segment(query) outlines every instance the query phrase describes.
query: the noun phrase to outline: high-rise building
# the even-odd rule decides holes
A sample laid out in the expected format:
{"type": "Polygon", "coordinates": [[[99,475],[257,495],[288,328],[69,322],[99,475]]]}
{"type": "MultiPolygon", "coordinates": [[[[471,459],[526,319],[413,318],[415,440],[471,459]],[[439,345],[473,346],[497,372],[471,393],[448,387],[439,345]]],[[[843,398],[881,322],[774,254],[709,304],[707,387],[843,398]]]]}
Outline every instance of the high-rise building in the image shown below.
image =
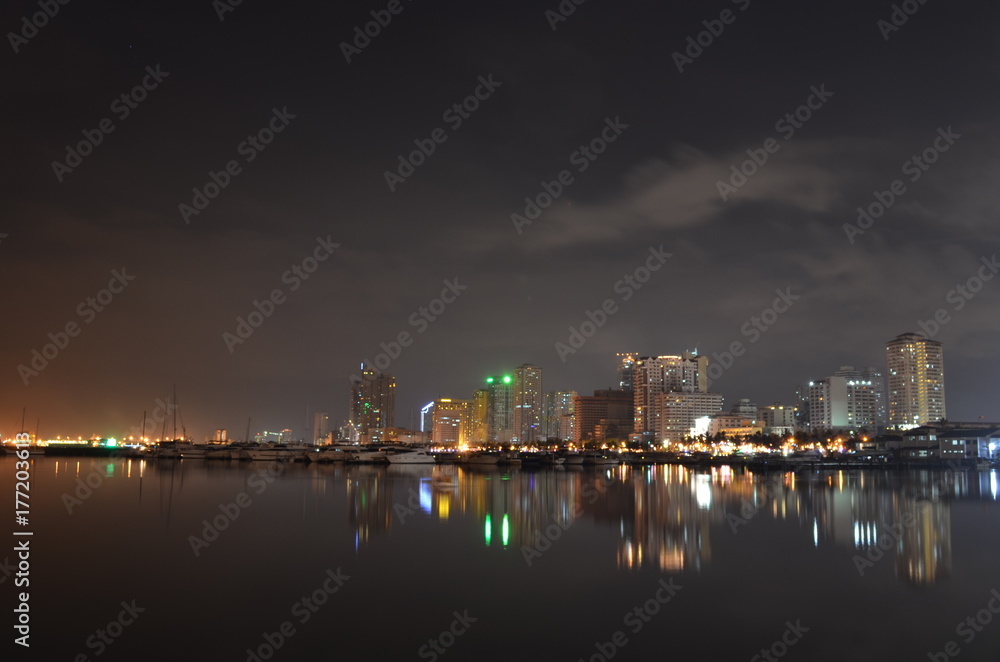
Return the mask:
{"type": "Polygon", "coordinates": [[[634,432],[644,434],[656,434],[660,426],[658,420],[660,413],[656,405],[656,397],[664,393],[706,393],[708,380],[708,358],[692,352],[685,352],[678,356],[641,357],[636,360],[634,368],[634,432]]]}
{"type": "Polygon", "coordinates": [[[794,433],[796,424],[796,407],[788,405],[783,405],[779,403],[774,404],[758,408],[757,419],[763,427],[765,434],[776,434],[780,436],[790,435],[794,433]]]}
{"type": "Polygon", "coordinates": [[[578,394],[574,391],[566,392],[553,391],[545,395],[544,439],[558,439],[562,441],[570,441],[574,439],[574,400],[578,394]]]}
{"type": "Polygon", "coordinates": [[[615,439],[627,439],[633,422],[632,407],[632,392],[617,390],[598,390],[591,396],[576,396],[574,400],[574,410],[575,426],[573,440],[578,443],[585,441],[603,441],[615,439]]]}
{"type": "Polygon", "coordinates": [[[487,403],[487,427],[486,442],[492,444],[507,444],[511,442],[514,436],[513,423],[513,378],[509,375],[502,376],[491,376],[486,379],[487,403]]]}
{"type": "Polygon", "coordinates": [[[654,404],[657,411],[655,437],[658,442],[681,442],[685,437],[695,435],[696,421],[700,419],[709,419],[722,411],[723,403],[723,396],[717,393],[672,391],[656,395],[654,404]]]}
{"type": "Polygon", "coordinates": [[[842,366],[833,376],[809,383],[809,425],[812,430],[827,429],[843,429],[856,431],[864,428],[874,432],[885,425],[885,412],[883,378],[880,372],[871,367],[856,371],[853,366],[842,366]]]}
{"type": "Polygon", "coordinates": [[[361,435],[371,435],[371,431],[394,427],[394,400],[396,384],[394,377],[379,372],[362,362],[360,377],[354,379],[352,384],[351,405],[351,422],[361,435]]]}
{"type": "Polygon", "coordinates": [[[463,399],[440,398],[434,401],[432,433],[432,442],[438,445],[455,446],[469,442],[469,425],[471,421],[472,401],[463,399]]]}
{"type": "Polygon", "coordinates": [[[617,357],[619,361],[618,368],[618,375],[619,389],[626,391],[630,391],[634,390],[634,374],[637,358],[637,354],[627,353],[617,353],[617,357]]]}
{"type": "Polygon", "coordinates": [[[471,406],[469,429],[469,442],[475,444],[485,444],[488,438],[489,422],[489,389],[477,389],[474,394],[471,406]]]}
{"type": "Polygon", "coordinates": [[[888,425],[906,429],[946,418],[943,354],[942,344],[917,333],[904,333],[886,343],[886,357],[888,373],[887,403],[888,407],[888,425]]]}
{"type": "Polygon", "coordinates": [[[329,419],[327,413],[323,412],[315,412],[313,422],[313,436],[312,434],[313,443],[321,443],[325,442],[329,432],[329,419]]]}
{"type": "Polygon", "coordinates": [[[542,439],[542,420],[544,415],[542,381],[542,368],[528,363],[515,368],[513,380],[513,426],[514,436],[512,441],[521,444],[529,444],[542,439]]]}

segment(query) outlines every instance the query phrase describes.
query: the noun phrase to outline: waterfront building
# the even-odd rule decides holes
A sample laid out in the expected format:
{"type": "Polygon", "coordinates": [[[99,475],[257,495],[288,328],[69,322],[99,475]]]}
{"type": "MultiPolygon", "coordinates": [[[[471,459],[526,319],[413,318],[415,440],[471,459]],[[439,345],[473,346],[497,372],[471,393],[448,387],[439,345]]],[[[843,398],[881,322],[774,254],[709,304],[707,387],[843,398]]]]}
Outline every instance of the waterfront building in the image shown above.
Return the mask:
{"type": "Polygon", "coordinates": [[[574,402],[577,395],[575,391],[562,392],[558,391],[546,393],[545,400],[545,416],[543,420],[543,439],[557,439],[561,441],[572,441],[574,437],[574,402]]]}
{"type": "Polygon", "coordinates": [[[362,362],[360,378],[353,378],[351,393],[351,422],[356,428],[362,438],[373,436],[373,431],[393,427],[396,382],[393,376],[381,373],[362,362]]]}
{"type": "Polygon", "coordinates": [[[542,368],[528,363],[515,368],[513,378],[512,406],[513,410],[512,414],[513,442],[521,444],[530,444],[544,438],[542,432],[542,421],[544,413],[544,400],[542,386],[542,368]]]}
{"type": "Polygon", "coordinates": [[[886,343],[886,355],[888,378],[887,398],[888,422],[890,426],[904,429],[938,421],[946,418],[943,354],[942,344],[917,333],[904,333],[886,343]]]}
{"type": "Polygon", "coordinates": [[[869,367],[859,371],[852,366],[842,366],[835,375],[809,383],[809,427],[814,430],[827,429],[857,431],[863,429],[877,431],[885,426],[885,398],[882,375],[874,368],[869,367]]]}
{"type": "Polygon", "coordinates": [[[514,436],[513,425],[514,421],[513,398],[513,378],[509,375],[502,376],[491,376],[486,379],[487,403],[487,419],[486,442],[490,444],[510,444],[514,436]]]}
{"type": "Polygon", "coordinates": [[[628,438],[633,421],[632,404],[632,392],[609,389],[595,391],[593,396],[575,396],[574,401],[574,412],[575,426],[573,432],[573,440],[577,443],[592,441],[600,442],[628,438]]]}
{"type": "MultiPolygon", "coordinates": [[[[685,352],[678,356],[646,356],[638,358],[635,363],[634,373],[634,411],[633,428],[636,433],[648,436],[654,435],[662,441],[661,430],[671,430],[671,438],[680,418],[670,423],[662,423],[660,419],[664,413],[657,404],[658,402],[669,403],[671,407],[682,406],[670,399],[658,400],[659,396],[668,393],[684,393],[689,394],[708,393],[708,356],[700,356],[694,352],[685,352]]],[[[678,412],[673,412],[670,416],[675,416],[678,412]]],[[[699,400],[699,412],[702,407],[699,400]]]]}
{"type": "Polygon", "coordinates": [[[434,401],[431,437],[434,444],[442,446],[454,446],[469,443],[469,425],[471,421],[472,401],[465,399],[440,398],[434,401]]]}

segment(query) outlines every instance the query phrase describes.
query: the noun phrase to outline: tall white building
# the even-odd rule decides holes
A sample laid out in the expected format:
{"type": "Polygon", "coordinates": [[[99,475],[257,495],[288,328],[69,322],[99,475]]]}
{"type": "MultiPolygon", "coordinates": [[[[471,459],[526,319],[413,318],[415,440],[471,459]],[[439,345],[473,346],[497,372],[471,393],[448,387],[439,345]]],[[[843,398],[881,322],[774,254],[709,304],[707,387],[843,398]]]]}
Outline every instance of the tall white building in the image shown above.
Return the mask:
{"type": "Polygon", "coordinates": [[[915,333],[904,333],[886,343],[886,355],[888,378],[887,398],[888,402],[888,422],[890,426],[904,429],[935,422],[946,417],[943,359],[943,347],[941,343],[915,333]]]}
{"type": "Polygon", "coordinates": [[[885,425],[885,410],[882,374],[873,368],[869,368],[859,371],[852,366],[842,366],[834,376],[809,383],[809,427],[815,430],[828,428],[835,429],[858,430],[865,428],[873,431],[885,425]]]}
{"type": "Polygon", "coordinates": [[[677,442],[695,434],[696,419],[711,418],[722,412],[723,396],[716,393],[670,392],[657,394],[655,403],[658,414],[656,418],[657,427],[655,431],[657,442],[677,442]]]}
{"type": "Polygon", "coordinates": [[[657,396],[666,393],[707,393],[707,378],[708,358],[692,352],[685,352],[678,356],[641,357],[636,360],[633,371],[634,413],[634,433],[659,435],[658,430],[662,427],[659,421],[661,413],[657,403],[657,396]]]}
{"type": "Polygon", "coordinates": [[[528,363],[515,368],[513,383],[513,426],[514,436],[512,440],[516,443],[527,444],[538,441],[542,439],[542,421],[544,414],[544,397],[542,389],[542,368],[528,363]]]}
{"type": "Polygon", "coordinates": [[[545,399],[545,416],[543,422],[543,438],[557,438],[562,441],[572,441],[574,437],[574,400],[578,393],[574,391],[564,392],[554,391],[546,394],[545,399]]]}

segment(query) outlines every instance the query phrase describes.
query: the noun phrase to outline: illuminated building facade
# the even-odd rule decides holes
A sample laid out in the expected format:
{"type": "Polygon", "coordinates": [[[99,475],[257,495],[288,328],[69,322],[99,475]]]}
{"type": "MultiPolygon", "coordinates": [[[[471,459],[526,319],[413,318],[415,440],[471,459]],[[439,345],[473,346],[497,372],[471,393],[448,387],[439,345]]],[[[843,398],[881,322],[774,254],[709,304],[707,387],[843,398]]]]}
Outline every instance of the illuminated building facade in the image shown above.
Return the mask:
{"type": "Polygon", "coordinates": [[[578,394],[574,391],[564,392],[553,391],[547,394],[545,398],[544,439],[557,439],[561,441],[572,441],[574,437],[574,400],[578,394]]]}
{"type": "Polygon", "coordinates": [[[886,357],[888,373],[887,401],[889,426],[905,429],[928,423],[933,423],[946,418],[942,344],[917,333],[905,333],[886,343],[886,357]]]}
{"type": "MultiPolygon", "coordinates": [[[[685,352],[677,356],[641,357],[636,360],[634,368],[634,432],[663,439],[659,432],[664,429],[674,430],[678,422],[678,410],[670,413],[676,418],[670,423],[661,423],[659,419],[663,413],[657,402],[670,403],[675,401],[657,399],[664,394],[703,394],[707,393],[708,373],[708,358],[693,352],[685,352]]],[[[700,399],[697,409],[703,410],[700,399]]],[[[670,406],[681,406],[678,401],[670,406]]]]}
{"type": "Polygon", "coordinates": [[[471,421],[472,401],[464,399],[441,398],[434,401],[432,432],[432,442],[437,445],[452,446],[468,443],[469,439],[469,425],[471,421]]]}
{"type": "Polygon", "coordinates": [[[809,423],[811,429],[843,429],[855,431],[862,429],[875,430],[885,426],[885,413],[883,380],[881,374],[872,367],[859,371],[850,366],[843,366],[832,377],[809,383],[809,423]]]}
{"type": "Polygon", "coordinates": [[[528,363],[515,368],[513,379],[513,392],[512,396],[513,414],[512,424],[514,435],[511,441],[521,444],[530,444],[543,438],[542,431],[542,421],[544,414],[544,401],[542,387],[542,368],[528,363]]]}
{"type": "Polygon", "coordinates": [[[694,434],[695,423],[696,419],[714,417],[722,411],[723,399],[722,394],[699,392],[670,392],[657,394],[653,403],[657,413],[655,420],[657,426],[654,431],[658,442],[678,442],[694,434]]]}
{"type": "Polygon", "coordinates": [[[486,379],[487,403],[487,427],[486,442],[492,444],[506,444],[511,442],[514,436],[513,379],[509,374],[502,376],[491,376],[486,379]]]}
{"type": "Polygon", "coordinates": [[[371,435],[371,431],[394,427],[394,408],[396,383],[394,377],[379,372],[363,363],[360,377],[353,382],[351,400],[351,422],[362,436],[371,435]]]}

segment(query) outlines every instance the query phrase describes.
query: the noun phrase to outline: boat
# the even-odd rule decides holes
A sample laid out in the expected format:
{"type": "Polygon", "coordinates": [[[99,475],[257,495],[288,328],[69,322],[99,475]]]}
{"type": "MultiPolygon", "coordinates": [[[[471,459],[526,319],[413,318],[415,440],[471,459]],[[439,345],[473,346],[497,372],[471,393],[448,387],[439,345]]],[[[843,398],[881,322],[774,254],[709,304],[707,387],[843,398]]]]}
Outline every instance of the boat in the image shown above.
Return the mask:
{"type": "Polygon", "coordinates": [[[582,454],[582,464],[588,466],[597,466],[616,465],[620,463],[620,458],[604,452],[598,451],[584,451],[582,454]]]}
{"type": "Polygon", "coordinates": [[[328,463],[343,462],[347,460],[347,454],[342,448],[326,447],[314,453],[310,453],[305,456],[307,461],[319,463],[328,463]]]}
{"type": "Polygon", "coordinates": [[[433,455],[423,449],[400,449],[387,454],[386,458],[390,464],[437,464],[433,455]]]}
{"type": "Polygon", "coordinates": [[[482,452],[476,452],[469,455],[465,458],[465,463],[479,465],[497,465],[500,459],[498,455],[482,452]]]}
{"type": "Polygon", "coordinates": [[[584,464],[584,454],[577,452],[569,452],[561,456],[566,466],[572,465],[579,466],[584,464]]]}
{"type": "Polygon", "coordinates": [[[303,444],[280,444],[268,443],[242,449],[239,458],[254,461],[294,461],[305,460],[306,454],[311,452],[314,447],[303,444]]]}
{"type": "Polygon", "coordinates": [[[386,463],[390,449],[376,445],[371,446],[361,447],[354,450],[347,451],[347,461],[352,463],[371,464],[381,464],[386,463]]]}
{"type": "Polygon", "coordinates": [[[447,467],[437,466],[432,470],[431,481],[432,487],[436,489],[453,489],[458,487],[458,480],[457,476],[454,472],[454,467],[447,467]]]}

